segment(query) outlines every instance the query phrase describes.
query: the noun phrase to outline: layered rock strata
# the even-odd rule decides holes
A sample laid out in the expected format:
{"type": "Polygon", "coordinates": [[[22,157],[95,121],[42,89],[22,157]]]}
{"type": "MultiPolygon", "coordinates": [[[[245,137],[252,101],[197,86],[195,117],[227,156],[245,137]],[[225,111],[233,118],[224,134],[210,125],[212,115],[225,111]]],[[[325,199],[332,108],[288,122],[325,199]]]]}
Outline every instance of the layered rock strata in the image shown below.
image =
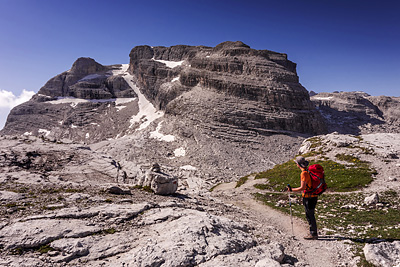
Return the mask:
{"type": "Polygon", "coordinates": [[[363,92],[336,92],[334,93],[322,93],[312,96],[311,99],[326,121],[330,133],[335,131],[346,134],[364,134],[376,132],[397,133],[400,131],[400,98],[396,97],[378,96],[371,96],[363,92]]]}
{"type": "Polygon", "coordinates": [[[187,46],[160,47],[138,46],[131,50],[129,71],[136,77],[136,81],[144,94],[149,99],[158,107],[165,110],[167,114],[189,118],[197,124],[207,122],[207,126],[217,128],[220,124],[232,126],[232,131],[236,131],[235,127],[263,134],[288,131],[304,133],[321,133],[325,131],[325,126],[309,99],[308,92],[299,82],[296,72],[296,64],[287,59],[287,55],[265,50],[255,50],[240,42],[225,42],[213,48],[201,46],[197,47],[187,46]]]}

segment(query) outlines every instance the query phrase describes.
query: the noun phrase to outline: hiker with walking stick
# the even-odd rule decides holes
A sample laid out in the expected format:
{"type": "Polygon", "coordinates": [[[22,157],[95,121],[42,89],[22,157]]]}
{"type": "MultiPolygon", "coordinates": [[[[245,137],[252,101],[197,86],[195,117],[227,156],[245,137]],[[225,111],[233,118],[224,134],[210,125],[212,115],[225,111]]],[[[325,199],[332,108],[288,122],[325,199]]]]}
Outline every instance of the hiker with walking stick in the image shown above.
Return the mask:
{"type": "Polygon", "coordinates": [[[307,169],[309,162],[305,160],[305,158],[299,155],[294,161],[300,169],[301,173],[300,177],[301,179],[301,183],[300,187],[292,188],[288,185],[287,190],[289,192],[302,192],[303,204],[305,208],[305,212],[306,216],[309,226],[310,234],[304,237],[304,239],[313,240],[319,239],[318,238],[317,226],[315,216],[315,210],[318,198],[318,195],[312,191],[313,187],[313,183],[310,174],[307,169]]]}

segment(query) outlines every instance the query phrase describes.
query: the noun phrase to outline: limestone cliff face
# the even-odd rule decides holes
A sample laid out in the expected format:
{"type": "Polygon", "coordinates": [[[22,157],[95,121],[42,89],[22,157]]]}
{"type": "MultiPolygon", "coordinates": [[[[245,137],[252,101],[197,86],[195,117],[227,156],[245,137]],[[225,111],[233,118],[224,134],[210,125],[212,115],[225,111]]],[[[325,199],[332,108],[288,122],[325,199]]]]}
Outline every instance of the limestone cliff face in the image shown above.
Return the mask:
{"type": "Polygon", "coordinates": [[[316,134],[324,132],[326,128],[321,118],[311,102],[307,90],[300,84],[296,71],[296,64],[287,59],[287,55],[266,50],[255,50],[240,42],[225,42],[213,48],[201,46],[196,47],[190,46],[156,47],[142,46],[135,47],[130,54],[130,64],[129,71],[137,78],[137,82],[145,95],[168,114],[190,118],[200,123],[205,122],[209,125],[216,125],[223,124],[254,131],[262,134],[277,131],[287,131],[316,134]]]}

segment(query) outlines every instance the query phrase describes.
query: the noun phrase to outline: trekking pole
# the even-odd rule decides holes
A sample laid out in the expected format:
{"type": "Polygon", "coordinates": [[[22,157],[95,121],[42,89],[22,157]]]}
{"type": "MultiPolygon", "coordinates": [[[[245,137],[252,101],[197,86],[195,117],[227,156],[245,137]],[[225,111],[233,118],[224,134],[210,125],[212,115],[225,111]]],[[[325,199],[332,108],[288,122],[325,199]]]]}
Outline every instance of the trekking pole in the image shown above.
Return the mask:
{"type": "Polygon", "coordinates": [[[292,206],[290,193],[292,190],[291,186],[289,184],[287,185],[289,189],[288,192],[289,203],[290,209],[291,226],[292,230],[292,237],[294,238],[293,220],[292,215],[292,209],[291,205],[292,206]]]}

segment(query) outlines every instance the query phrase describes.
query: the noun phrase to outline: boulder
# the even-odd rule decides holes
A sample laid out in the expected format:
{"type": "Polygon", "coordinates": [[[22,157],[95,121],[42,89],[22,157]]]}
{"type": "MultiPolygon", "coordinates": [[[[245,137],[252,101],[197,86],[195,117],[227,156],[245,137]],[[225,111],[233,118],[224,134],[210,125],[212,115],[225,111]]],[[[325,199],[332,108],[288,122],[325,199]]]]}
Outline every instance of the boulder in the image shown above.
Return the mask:
{"type": "Polygon", "coordinates": [[[160,167],[156,162],[148,172],[147,172],[145,180],[143,186],[148,186],[152,189],[155,194],[164,195],[170,195],[176,192],[176,191],[178,187],[178,180],[176,177],[166,174],[162,172],[160,167]]]}
{"type": "Polygon", "coordinates": [[[363,250],[366,260],[375,266],[386,267],[400,266],[400,241],[396,241],[392,242],[383,242],[376,244],[366,244],[363,250]]]}
{"type": "Polygon", "coordinates": [[[107,192],[111,194],[122,195],[127,195],[131,194],[130,190],[124,190],[117,186],[111,186],[106,189],[107,192]]]}
{"type": "Polygon", "coordinates": [[[367,205],[373,205],[378,203],[379,201],[379,197],[378,193],[374,193],[373,195],[369,196],[364,199],[364,203],[367,205]]]}
{"type": "Polygon", "coordinates": [[[0,201],[4,201],[13,202],[20,200],[24,198],[24,195],[20,193],[18,193],[7,191],[0,191],[0,201]]]}

